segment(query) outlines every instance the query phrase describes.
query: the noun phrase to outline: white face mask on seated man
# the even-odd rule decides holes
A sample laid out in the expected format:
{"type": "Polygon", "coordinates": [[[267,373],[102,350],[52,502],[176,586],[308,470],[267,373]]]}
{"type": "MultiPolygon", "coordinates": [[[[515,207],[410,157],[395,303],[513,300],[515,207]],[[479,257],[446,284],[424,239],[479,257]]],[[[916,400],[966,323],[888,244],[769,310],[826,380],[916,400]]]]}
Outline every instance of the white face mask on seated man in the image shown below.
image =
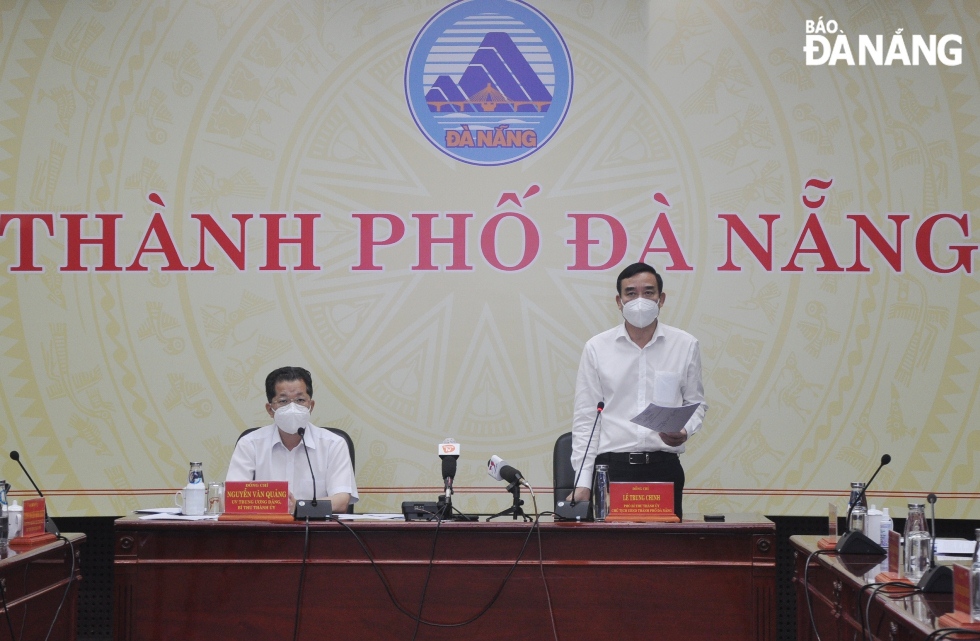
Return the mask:
{"type": "Polygon", "coordinates": [[[296,403],[289,403],[289,404],[279,408],[275,412],[274,417],[274,421],[277,427],[285,433],[292,435],[298,433],[299,428],[304,427],[310,422],[310,409],[296,403]]]}

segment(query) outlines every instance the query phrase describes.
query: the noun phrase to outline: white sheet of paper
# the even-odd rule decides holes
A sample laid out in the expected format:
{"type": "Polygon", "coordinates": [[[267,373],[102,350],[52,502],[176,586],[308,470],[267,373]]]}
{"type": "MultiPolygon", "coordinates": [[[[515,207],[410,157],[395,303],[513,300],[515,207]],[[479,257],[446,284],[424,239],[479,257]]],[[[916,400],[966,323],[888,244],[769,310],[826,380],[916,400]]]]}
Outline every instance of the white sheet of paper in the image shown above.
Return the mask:
{"type": "Polygon", "coordinates": [[[218,515],[208,515],[194,516],[169,513],[156,513],[152,514],[147,514],[140,516],[140,520],[172,520],[187,521],[210,520],[217,520],[218,515]]]}
{"type": "Polygon", "coordinates": [[[178,507],[163,507],[159,508],[146,508],[134,510],[134,513],[139,514],[180,514],[182,508],[178,507]]]}
{"type": "Polygon", "coordinates": [[[680,432],[701,403],[695,403],[678,407],[662,407],[651,403],[639,414],[630,421],[657,432],[674,433],[680,432]]]}

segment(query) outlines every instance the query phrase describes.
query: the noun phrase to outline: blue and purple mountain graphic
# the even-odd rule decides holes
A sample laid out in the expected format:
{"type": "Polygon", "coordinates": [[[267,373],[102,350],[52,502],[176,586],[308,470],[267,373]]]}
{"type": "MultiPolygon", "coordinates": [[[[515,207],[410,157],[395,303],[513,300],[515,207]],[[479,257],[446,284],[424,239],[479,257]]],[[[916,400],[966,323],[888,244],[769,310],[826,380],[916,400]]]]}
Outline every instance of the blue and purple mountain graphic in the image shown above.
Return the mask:
{"type": "Polygon", "coordinates": [[[457,84],[450,76],[440,75],[426,94],[426,102],[431,112],[546,112],[551,104],[553,97],[508,34],[503,32],[487,32],[457,84]]]}

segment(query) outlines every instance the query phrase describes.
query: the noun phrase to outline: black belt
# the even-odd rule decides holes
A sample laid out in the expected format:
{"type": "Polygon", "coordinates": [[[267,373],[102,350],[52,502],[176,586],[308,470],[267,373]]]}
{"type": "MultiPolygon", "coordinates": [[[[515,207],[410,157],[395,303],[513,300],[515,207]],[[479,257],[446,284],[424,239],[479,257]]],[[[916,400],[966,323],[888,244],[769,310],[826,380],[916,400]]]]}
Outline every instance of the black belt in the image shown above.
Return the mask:
{"type": "Polygon", "coordinates": [[[647,465],[666,461],[678,457],[677,453],[662,451],[651,451],[653,452],[605,453],[599,454],[596,458],[596,464],[611,464],[609,463],[636,465],[647,465]]]}

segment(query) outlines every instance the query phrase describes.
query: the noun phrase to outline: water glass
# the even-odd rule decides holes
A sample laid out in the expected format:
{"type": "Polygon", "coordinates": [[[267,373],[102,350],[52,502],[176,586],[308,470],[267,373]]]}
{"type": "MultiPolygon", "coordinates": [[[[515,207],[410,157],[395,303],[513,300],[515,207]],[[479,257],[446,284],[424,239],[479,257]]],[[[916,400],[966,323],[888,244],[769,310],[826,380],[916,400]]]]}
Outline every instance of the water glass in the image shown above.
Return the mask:
{"type": "Polygon", "coordinates": [[[848,531],[853,531],[864,532],[867,520],[867,509],[859,504],[852,509],[848,526],[848,531]]]}
{"type": "Polygon", "coordinates": [[[931,563],[932,539],[929,533],[925,531],[915,531],[910,533],[905,542],[906,559],[905,568],[905,576],[913,582],[917,583],[925,572],[929,570],[931,563]]]}
{"type": "Polygon", "coordinates": [[[212,515],[219,515],[223,513],[224,509],[224,484],[220,482],[209,482],[207,493],[207,514],[212,515]]]}

